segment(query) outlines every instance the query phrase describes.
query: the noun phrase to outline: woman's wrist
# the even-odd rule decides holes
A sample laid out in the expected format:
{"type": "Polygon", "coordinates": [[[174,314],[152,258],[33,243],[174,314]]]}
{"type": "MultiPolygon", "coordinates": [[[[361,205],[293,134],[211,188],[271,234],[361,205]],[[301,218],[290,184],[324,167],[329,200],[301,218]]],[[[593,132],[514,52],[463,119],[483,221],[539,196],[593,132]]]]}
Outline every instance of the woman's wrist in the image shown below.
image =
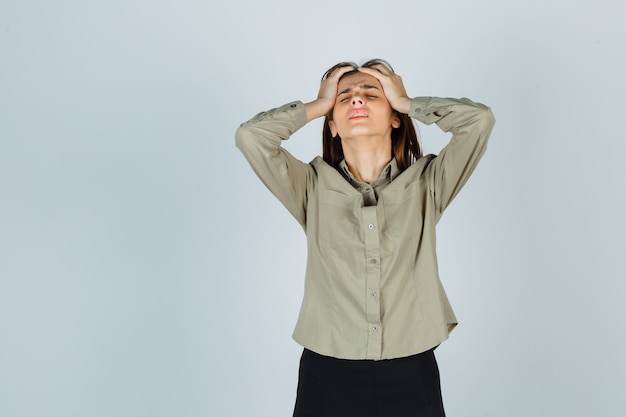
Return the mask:
{"type": "Polygon", "coordinates": [[[410,110],[410,107],[412,99],[408,97],[401,97],[398,101],[398,102],[395,107],[394,105],[394,110],[404,114],[408,114],[410,110]]]}
{"type": "Polygon", "coordinates": [[[325,116],[332,108],[332,103],[329,103],[325,100],[321,99],[317,99],[304,105],[307,117],[307,122],[316,119],[316,118],[325,116]]]}

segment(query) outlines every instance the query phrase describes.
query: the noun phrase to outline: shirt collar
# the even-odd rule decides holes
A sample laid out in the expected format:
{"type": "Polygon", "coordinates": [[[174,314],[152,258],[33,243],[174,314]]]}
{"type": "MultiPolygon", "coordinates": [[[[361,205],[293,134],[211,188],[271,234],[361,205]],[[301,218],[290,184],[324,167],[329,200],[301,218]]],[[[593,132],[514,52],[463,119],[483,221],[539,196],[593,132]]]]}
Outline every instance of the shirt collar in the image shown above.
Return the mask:
{"type": "MultiPolygon", "coordinates": [[[[400,174],[395,156],[383,169],[380,176],[370,184],[374,185],[382,181],[386,181],[391,182],[400,174]]],[[[356,179],[350,171],[344,158],[340,163],[339,166],[340,171],[348,181],[355,183],[362,183],[356,179]]]]}

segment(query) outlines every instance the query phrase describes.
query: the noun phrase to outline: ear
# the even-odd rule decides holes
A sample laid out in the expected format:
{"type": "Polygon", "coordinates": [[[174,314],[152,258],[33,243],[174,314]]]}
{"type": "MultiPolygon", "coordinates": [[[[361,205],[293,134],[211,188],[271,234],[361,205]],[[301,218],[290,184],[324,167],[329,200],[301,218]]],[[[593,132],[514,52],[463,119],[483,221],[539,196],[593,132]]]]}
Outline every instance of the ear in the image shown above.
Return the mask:
{"type": "Polygon", "coordinates": [[[391,126],[394,128],[399,128],[401,125],[401,121],[398,115],[394,115],[392,119],[391,126]]]}
{"type": "Polygon", "coordinates": [[[335,124],[333,120],[330,120],[328,123],[333,139],[334,138],[337,136],[338,132],[335,124]]]}

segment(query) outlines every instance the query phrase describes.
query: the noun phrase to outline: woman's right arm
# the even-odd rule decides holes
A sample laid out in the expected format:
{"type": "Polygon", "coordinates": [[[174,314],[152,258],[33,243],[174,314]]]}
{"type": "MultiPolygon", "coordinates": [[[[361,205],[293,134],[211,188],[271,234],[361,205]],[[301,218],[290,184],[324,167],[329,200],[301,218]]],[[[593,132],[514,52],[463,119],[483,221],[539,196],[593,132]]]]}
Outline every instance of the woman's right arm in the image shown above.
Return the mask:
{"type": "Polygon", "coordinates": [[[306,104],[298,101],[287,104],[281,107],[260,113],[241,125],[236,131],[236,144],[246,158],[257,175],[262,181],[304,228],[306,222],[307,190],[311,189],[316,178],[312,167],[295,158],[281,146],[283,140],[286,140],[309,121],[326,115],[333,108],[337,92],[338,79],[353,67],[341,67],[336,70],[326,79],[321,82],[320,88],[317,99],[306,104]]]}
{"type": "Polygon", "coordinates": [[[257,175],[266,186],[281,202],[304,228],[306,219],[307,190],[315,179],[313,174],[312,167],[295,158],[281,146],[282,140],[286,140],[299,129],[306,124],[307,120],[304,104],[300,102],[292,102],[281,107],[260,113],[241,125],[236,132],[236,145],[241,151],[257,175]]]}

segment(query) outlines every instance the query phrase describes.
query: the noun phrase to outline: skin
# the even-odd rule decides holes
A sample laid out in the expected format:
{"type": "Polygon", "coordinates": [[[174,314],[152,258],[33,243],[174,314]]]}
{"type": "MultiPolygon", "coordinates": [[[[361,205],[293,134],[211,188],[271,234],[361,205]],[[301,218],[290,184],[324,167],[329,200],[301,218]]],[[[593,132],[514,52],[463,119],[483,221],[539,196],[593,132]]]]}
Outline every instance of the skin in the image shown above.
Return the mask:
{"type": "Polygon", "coordinates": [[[391,134],[392,128],[398,127],[400,123],[393,110],[403,113],[408,113],[411,100],[406,93],[401,77],[381,65],[370,68],[359,68],[359,73],[349,75],[339,81],[342,75],[355,69],[351,67],[341,67],[334,71],[327,79],[322,81],[317,99],[305,105],[308,121],[327,115],[329,111],[333,110],[333,119],[330,123],[332,135],[341,137],[344,156],[349,169],[356,178],[368,184],[378,178],[391,159],[391,134]]]}

